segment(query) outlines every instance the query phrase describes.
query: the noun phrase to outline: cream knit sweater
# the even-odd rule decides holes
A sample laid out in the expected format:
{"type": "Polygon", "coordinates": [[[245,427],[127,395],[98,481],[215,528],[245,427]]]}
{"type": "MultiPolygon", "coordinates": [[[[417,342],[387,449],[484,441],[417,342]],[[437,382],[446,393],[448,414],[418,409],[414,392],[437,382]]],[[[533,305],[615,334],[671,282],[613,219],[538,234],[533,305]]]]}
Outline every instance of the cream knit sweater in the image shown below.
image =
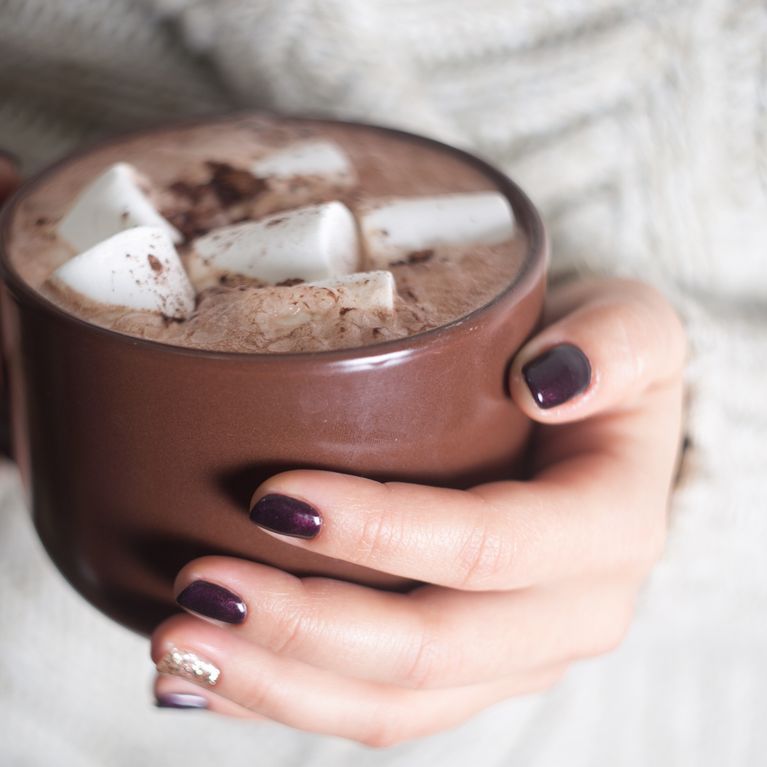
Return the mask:
{"type": "Polygon", "coordinates": [[[500,703],[457,730],[383,752],[283,728],[152,709],[149,688],[152,671],[145,642],[112,624],[79,599],[49,564],[32,532],[13,466],[0,467],[0,766],[113,767],[222,764],[310,767],[356,765],[524,765],[528,767],[737,767],[761,763],[767,748],[767,320],[767,11],[761,0],[0,0],[0,145],[19,153],[28,172],[94,137],[183,115],[247,106],[352,117],[410,128],[470,147],[508,170],[537,200],[553,237],[553,270],[637,275],[662,287],[686,317],[693,344],[688,429],[692,445],[684,478],[673,502],[669,550],[647,586],[633,630],[617,653],[576,667],[562,684],[545,695],[500,703]]]}

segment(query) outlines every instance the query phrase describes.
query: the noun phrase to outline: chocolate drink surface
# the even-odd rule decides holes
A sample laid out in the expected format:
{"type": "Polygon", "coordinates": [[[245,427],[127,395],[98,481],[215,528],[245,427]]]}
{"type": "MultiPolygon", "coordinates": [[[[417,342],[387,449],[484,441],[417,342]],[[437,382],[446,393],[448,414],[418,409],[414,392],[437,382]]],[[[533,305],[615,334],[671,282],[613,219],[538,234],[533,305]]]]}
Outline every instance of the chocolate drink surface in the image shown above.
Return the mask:
{"type": "Polygon", "coordinates": [[[352,348],[414,335],[453,322],[488,303],[514,280],[528,251],[528,238],[492,179],[458,155],[404,136],[355,125],[284,121],[266,115],[197,126],[185,126],[118,140],[68,161],[47,177],[18,207],[10,232],[10,258],[21,277],[47,299],[80,318],[124,334],[179,346],[226,352],[297,352],[352,348]]]}

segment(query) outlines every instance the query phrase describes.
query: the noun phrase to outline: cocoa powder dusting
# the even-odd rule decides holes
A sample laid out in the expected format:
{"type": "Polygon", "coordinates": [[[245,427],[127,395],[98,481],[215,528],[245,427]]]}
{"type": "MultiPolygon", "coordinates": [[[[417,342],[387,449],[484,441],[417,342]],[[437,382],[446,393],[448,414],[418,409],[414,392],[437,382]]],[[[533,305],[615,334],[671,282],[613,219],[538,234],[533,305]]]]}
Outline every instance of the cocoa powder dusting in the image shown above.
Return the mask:
{"type": "Polygon", "coordinates": [[[209,160],[204,165],[209,171],[208,179],[197,184],[180,178],[167,185],[166,189],[174,197],[174,204],[166,205],[162,213],[182,235],[186,243],[218,227],[250,220],[252,216],[241,210],[242,206],[253,202],[267,189],[265,181],[244,170],[227,163],[209,160]]]}
{"type": "Polygon", "coordinates": [[[257,177],[245,170],[237,168],[227,163],[208,161],[207,165],[213,172],[209,183],[220,201],[226,207],[242,201],[252,199],[266,190],[267,185],[265,180],[257,177]]]}
{"type": "Polygon", "coordinates": [[[403,259],[393,263],[397,265],[425,263],[434,257],[435,253],[434,249],[425,249],[411,252],[403,259]]]}
{"type": "MultiPolygon", "coordinates": [[[[93,164],[78,161],[46,180],[22,207],[12,224],[11,259],[26,281],[73,314],[122,333],[177,346],[232,352],[298,352],[355,347],[407,336],[449,323],[488,302],[512,281],[524,259],[528,244],[521,226],[514,240],[499,246],[426,248],[403,254],[401,263],[389,265],[397,286],[394,313],[351,308],[339,292],[315,288],[294,277],[272,287],[240,275],[229,275],[198,293],[195,312],[185,321],[152,313],[93,304],[73,292],[54,289],[48,279],[53,270],[71,256],[70,250],[47,225],[59,220],[71,203],[71,188],[91,180],[93,164]]],[[[292,125],[269,118],[260,118],[165,131],[115,142],[86,159],[100,167],[116,162],[129,162],[151,180],[162,215],[182,234],[181,259],[187,259],[188,244],[197,237],[232,223],[274,216],[268,226],[278,227],[284,219],[280,212],[337,199],[355,210],[374,200],[396,197],[484,191],[494,187],[493,181],[456,155],[393,135],[342,125],[292,125]],[[253,159],[307,137],[328,139],[341,145],[353,164],[358,185],[339,189],[317,177],[264,180],[244,170],[253,159]]],[[[146,255],[153,274],[160,276],[167,270],[151,251],[146,255]]]]}
{"type": "Polygon", "coordinates": [[[199,201],[205,186],[206,185],[193,184],[187,181],[179,180],[170,184],[168,188],[170,192],[193,203],[195,203],[199,201]]]}

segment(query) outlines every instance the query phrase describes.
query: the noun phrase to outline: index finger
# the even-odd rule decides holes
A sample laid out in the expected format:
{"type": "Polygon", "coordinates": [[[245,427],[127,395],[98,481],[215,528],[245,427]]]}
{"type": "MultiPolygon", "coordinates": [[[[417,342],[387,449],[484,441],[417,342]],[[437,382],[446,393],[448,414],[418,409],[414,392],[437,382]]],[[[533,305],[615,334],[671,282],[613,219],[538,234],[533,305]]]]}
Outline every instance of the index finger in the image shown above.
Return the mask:
{"type": "Polygon", "coordinates": [[[563,441],[573,448],[531,482],[496,482],[464,491],[401,483],[384,483],[330,472],[298,471],[276,475],[258,489],[251,519],[281,540],[328,556],[414,580],[465,590],[502,590],[525,587],[568,577],[624,567],[646,569],[660,554],[665,532],[665,506],[675,446],[649,437],[671,417],[662,408],[652,417],[640,412],[622,415],[624,436],[614,419],[562,426],[563,441]],[[634,469],[646,450],[652,450],[657,464],[670,467],[652,483],[634,469]],[[634,440],[637,429],[646,431],[645,440],[634,440]],[[310,539],[305,533],[313,526],[317,533],[310,539]]]}
{"type": "MultiPolygon", "coordinates": [[[[587,349],[594,363],[591,392],[558,410],[559,423],[546,426],[534,457],[539,470],[531,482],[498,482],[463,491],[399,483],[382,483],[331,473],[301,471],[282,474],[265,482],[257,492],[250,519],[285,540],[321,554],[399,576],[458,589],[485,590],[520,588],[567,577],[638,566],[645,572],[660,552],[665,532],[665,508],[680,438],[682,340],[659,352],[664,332],[677,338],[675,320],[643,321],[658,312],[656,295],[632,283],[624,283],[622,300],[605,299],[605,285],[597,287],[597,296],[555,324],[551,332],[567,332],[587,349]],[[628,399],[620,408],[611,407],[623,391],[628,399]]],[[[527,348],[546,342],[545,332],[527,348]]]]}

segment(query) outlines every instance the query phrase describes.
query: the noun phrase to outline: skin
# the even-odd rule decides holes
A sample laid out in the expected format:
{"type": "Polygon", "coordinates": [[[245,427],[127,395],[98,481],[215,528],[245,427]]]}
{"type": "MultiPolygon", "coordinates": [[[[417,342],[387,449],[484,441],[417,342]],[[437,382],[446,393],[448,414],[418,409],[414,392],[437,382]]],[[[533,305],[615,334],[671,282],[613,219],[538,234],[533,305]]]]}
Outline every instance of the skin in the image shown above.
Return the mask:
{"type": "MultiPolygon", "coordinates": [[[[374,481],[330,472],[296,471],[279,474],[258,487],[253,500],[274,492],[310,502],[324,517],[321,535],[309,541],[273,534],[284,542],[425,583],[408,594],[396,594],[325,578],[299,578],[271,567],[230,558],[208,557],[191,562],[177,575],[176,594],[199,578],[226,587],[246,603],[249,615],[241,625],[229,625],[186,612],[161,623],[151,638],[155,663],[172,647],[184,648],[216,664],[223,671],[215,690],[166,674],[156,675],[155,694],[191,692],[204,694],[211,711],[232,717],[276,721],[307,731],[344,737],[374,747],[386,747],[456,726],[498,701],[551,688],[575,661],[611,652],[628,631],[639,589],[662,553],[666,534],[668,502],[679,456],[686,338],[680,321],[666,300],[649,286],[626,280],[579,281],[550,291],[543,330],[519,351],[510,370],[510,391],[517,405],[540,426],[532,449],[535,469],[532,480],[490,483],[464,491],[374,481]],[[576,344],[592,362],[592,382],[584,393],[551,410],[538,409],[521,375],[523,365],[558,343],[576,344]]],[[[0,205],[20,182],[14,161],[0,153],[0,205]]]]}
{"type": "MultiPolygon", "coordinates": [[[[519,352],[510,370],[510,390],[517,405],[540,425],[533,449],[535,470],[532,480],[497,482],[462,491],[374,481],[335,473],[303,470],[279,474],[258,487],[253,500],[274,492],[303,500],[320,510],[324,528],[313,541],[274,535],[289,544],[426,583],[407,594],[395,594],[325,578],[299,578],[267,566],[229,558],[207,557],[191,562],[177,575],[176,594],[198,578],[227,587],[246,603],[249,615],[241,625],[224,624],[189,613],[176,616],[160,625],[151,639],[155,663],[173,646],[187,649],[216,664],[223,672],[215,690],[203,686],[210,710],[232,716],[277,721],[303,730],[348,738],[375,747],[386,747],[456,726],[498,701],[552,687],[575,661],[611,652],[628,631],[639,589],[662,553],[666,534],[668,502],[679,456],[686,338],[678,317],[660,293],[641,283],[613,279],[578,282],[550,291],[544,329],[519,352]],[[592,364],[592,382],[583,394],[551,410],[538,409],[522,377],[522,366],[543,352],[564,341],[582,348],[592,364]]],[[[196,684],[161,673],[155,683],[156,693],[201,691],[196,684]]]]}

